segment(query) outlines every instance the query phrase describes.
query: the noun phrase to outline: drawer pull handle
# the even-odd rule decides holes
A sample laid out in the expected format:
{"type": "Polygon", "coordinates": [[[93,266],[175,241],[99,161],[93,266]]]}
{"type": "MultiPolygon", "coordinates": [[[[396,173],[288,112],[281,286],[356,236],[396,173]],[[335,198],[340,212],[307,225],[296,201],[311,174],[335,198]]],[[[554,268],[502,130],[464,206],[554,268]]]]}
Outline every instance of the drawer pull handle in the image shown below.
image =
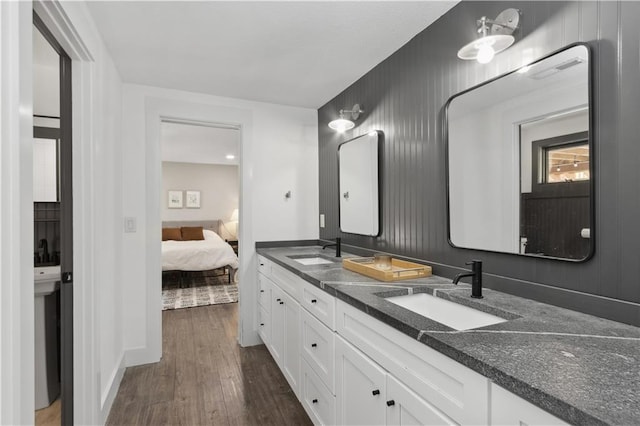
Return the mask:
{"type": "Polygon", "coordinates": [[[318,301],[315,299],[311,299],[311,303],[315,303],[318,301]]]}
{"type": "Polygon", "coordinates": [[[312,402],[313,403],[315,404],[318,403],[318,399],[313,399],[312,402]]]}
{"type": "Polygon", "coordinates": [[[374,395],[375,396],[380,394],[380,390],[378,389],[372,391],[372,395],[374,395]]]}
{"type": "Polygon", "coordinates": [[[277,298],[276,301],[279,302],[282,300],[279,298],[277,298]]]}
{"type": "Polygon", "coordinates": [[[395,405],[395,401],[394,400],[390,400],[386,402],[386,405],[390,407],[395,405]]]}
{"type": "Polygon", "coordinates": [[[260,326],[264,326],[264,323],[260,323],[260,326]]]}
{"type": "Polygon", "coordinates": [[[260,293],[264,293],[264,290],[260,290],[260,293]]]}
{"type": "Polygon", "coordinates": [[[318,344],[314,343],[310,345],[312,346],[310,347],[314,348],[318,346],[316,345],[318,344]]]}
{"type": "Polygon", "coordinates": [[[260,266],[264,266],[264,263],[260,263],[260,266]]]}
{"type": "Polygon", "coordinates": [[[280,300],[279,304],[282,305],[285,303],[281,301],[280,300]]]}

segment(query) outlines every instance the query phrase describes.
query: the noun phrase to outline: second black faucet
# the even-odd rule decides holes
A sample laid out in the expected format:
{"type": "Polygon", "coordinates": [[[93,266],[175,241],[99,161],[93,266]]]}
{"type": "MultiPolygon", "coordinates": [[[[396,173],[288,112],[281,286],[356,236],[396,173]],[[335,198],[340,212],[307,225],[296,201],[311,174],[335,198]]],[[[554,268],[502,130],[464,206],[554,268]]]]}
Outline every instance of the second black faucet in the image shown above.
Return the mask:
{"type": "Polygon", "coordinates": [[[342,238],[338,237],[335,239],[335,243],[329,243],[322,246],[323,251],[326,247],[336,246],[336,252],[335,256],[337,257],[341,257],[341,239],[342,238]]]}

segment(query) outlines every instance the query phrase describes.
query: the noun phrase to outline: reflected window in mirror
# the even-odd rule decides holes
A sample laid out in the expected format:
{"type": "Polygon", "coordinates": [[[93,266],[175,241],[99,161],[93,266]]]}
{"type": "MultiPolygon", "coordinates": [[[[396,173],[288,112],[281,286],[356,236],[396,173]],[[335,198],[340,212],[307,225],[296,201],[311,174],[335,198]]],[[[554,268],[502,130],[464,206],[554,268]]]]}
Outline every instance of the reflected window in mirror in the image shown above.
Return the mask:
{"type": "Polygon", "coordinates": [[[590,238],[593,226],[593,188],[590,92],[589,52],[585,45],[575,45],[515,71],[468,90],[451,98],[447,105],[447,163],[449,230],[449,242],[456,247],[570,260],[585,260],[594,252],[590,238]]]}

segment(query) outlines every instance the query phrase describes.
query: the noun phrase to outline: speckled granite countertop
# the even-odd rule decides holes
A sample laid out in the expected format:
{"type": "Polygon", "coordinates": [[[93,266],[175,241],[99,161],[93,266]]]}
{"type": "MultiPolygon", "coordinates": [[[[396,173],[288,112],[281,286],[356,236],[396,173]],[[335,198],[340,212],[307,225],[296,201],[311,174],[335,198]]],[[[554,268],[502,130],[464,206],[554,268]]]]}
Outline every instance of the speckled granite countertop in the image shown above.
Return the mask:
{"type": "Polygon", "coordinates": [[[315,254],[332,255],[331,249],[323,251],[317,246],[259,248],[258,253],[329,293],[487,377],[497,384],[570,423],[580,425],[595,424],[640,425],[640,328],[580,313],[483,288],[484,299],[470,299],[470,285],[453,285],[450,279],[434,276],[427,278],[389,283],[384,283],[344,269],[340,263],[304,266],[288,257],[292,255],[315,254]],[[503,323],[472,330],[456,331],[391,303],[383,298],[412,292],[425,292],[510,319],[503,323]]]}

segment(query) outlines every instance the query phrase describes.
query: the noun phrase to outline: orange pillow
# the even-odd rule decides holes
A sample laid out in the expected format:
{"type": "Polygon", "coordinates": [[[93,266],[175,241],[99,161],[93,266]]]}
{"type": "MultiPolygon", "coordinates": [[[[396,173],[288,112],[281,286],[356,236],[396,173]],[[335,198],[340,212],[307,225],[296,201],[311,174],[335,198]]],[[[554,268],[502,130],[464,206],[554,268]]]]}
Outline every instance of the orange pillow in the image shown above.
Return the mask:
{"type": "Polygon", "coordinates": [[[182,227],[181,230],[182,240],[186,241],[195,240],[204,240],[203,227],[182,227]]]}
{"type": "Polygon", "coordinates": [[[172,240],[181,241],[182,239],[181,229],[176,227],[177,228],[162,228],[162,241],[172,240]]]}

